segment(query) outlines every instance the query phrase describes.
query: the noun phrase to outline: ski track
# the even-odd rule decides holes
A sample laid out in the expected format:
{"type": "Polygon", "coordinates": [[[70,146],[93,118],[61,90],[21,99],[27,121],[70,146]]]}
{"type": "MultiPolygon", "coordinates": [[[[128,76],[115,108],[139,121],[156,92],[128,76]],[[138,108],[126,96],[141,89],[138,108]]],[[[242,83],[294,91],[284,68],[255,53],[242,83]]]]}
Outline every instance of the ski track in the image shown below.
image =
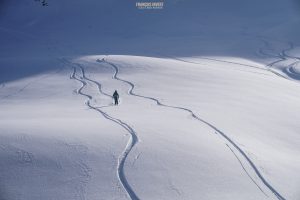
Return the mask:
{"type": "MultiPolygon", "coordinates": [[[[285,68],[283,72],[284,72],[290,77],[299,81],[300,79],[300,74],[296,72],[294,68],[300,63],[300,57],[288,55],[287,52],[287,50],[283,50],[281,53],[281,55],[287,58],[293,59],[297,60],[296,61],[285,68]]],[[[290,43],[290,47],[292,47],[288,50],[290,50],[294,49],[294,45],[291,41],[290,43]]]]}
{"type": "MultiPolygon", "coordinates": [[[[289,80],[288,78],[277,72],[273,69],[272,70],[273,65],[275,65],[277,63],[281,62],[285,60],[286,59],[279,54],[277,55],[273,55],[265,53],[262,48],[259,48],[258,53],[261,55],[269,57],[274,57],[278,59],[279,60],[276,60],[266,65],[266,70],[274,74],[279,77],[289,80]]],[[[266,46],[268,46],[268,43],[265,41],[263,41],[266,46]]]]}
{"type": "Polygon", "coordinates": [[[112,96],[106,93],[102,90],[102,85],[98,82],[87,77],[86,76],[84,68],[81,64],[76,63],[76,65],[80,68],[82,72],[83,78],[95,84],[96,85],[97,85],[99,92],[99,93],[104,95],[110,98],[112,98],[112,96]]]}
{"type": "MultiPolygon", "coordinates": [[[[253,68],[265,71],[265,69],[257,66],[247,64],[236,62],[229,61],[225,60],[210,58],[204,57],[199,57],[199,59],[206,60],[214,61],[219,62],[231,64],[238,65],[242,66],[247,67],[253,68]]],[[[168,56],[169,58],[184,62],[195,64],[201,64],[196,62],[190,61],[188,61],[180,58],[168,56]]]]}
{"type": "MultiPolygon", "coordinates": [[[[251,68],[257,69],[263,71],[268,71],[268,72],[270,71],[264,68],[261,68],[257,66],[247,64],[236,62],[229,61],[218,59],[209,58],[205,57],[200,57],[197,59],[208,60],[218,62],[232,64],[241,66],[251,68]]],[[[171,59],[183,62],[192,64],[201,65],[201,63],[190,61],[175,57],[171,56],[164,56],[171,59]]],[[[251,73],[264,75],[266,76],[270,76],[269,74],[256,72],[252,71],[239,70],[239,71],[251,73]]],[[[234,69],[237,70],[239,69],[234,69]]]]}
{"type": "Polygon", "coordinates": [[[83,92],[82,91],[88,83],[84,80],[90,81],[94,83],[98,86],[99,92],[104,95],[106,95],[106,94],[102,92],[100,83],[90,79],[85,78],[85,73],[84,68],[80,65],[76,65],[81,68],[82,77],[78,78],[76,76],[76,71],[77,73],[76,67],[73,66],[73,72],[70,77],[70,79],[78,80],[81,84],[81,88],[77,89],[77,93],[83,96],[87,97],[87,99],[85,103],[89,108],[94,110],[98,112],[105,118],[117,124],[125,129],[130,135],[130,137],[125,148],[122,153],[119,157],[118,159],[117,170],[117,174],[119,181],[126,192],[129,198],[133,200],[139,200],[138,196],[135,193],[128,182],[124,173],[124,167],[126,159],[130,152],[137,143],[138,142],[138,138],[135,131],[127,124],[119,119],[113,117],[109,115],[105,112],[103,111],[99,108],[95,107],[90,104],[90,99],[91,101],[93,97],[83,92]]]}
{"type": "Polygon", "coordinates": [[[285,68],[284,67],[283,72],[287,74],[287,75],[293,79],[298,80],[299,82],[300,78],[300,74],[295,71],[295,67],[300,63],[300,60],[296,61],[293,63],[289,65],[285,68]]]}
{"type": "MultiPolygon", "coordinates": [[[[203,59],[216,61],[226,63],[238,65],[248,67],[255,68],[264,71],[270,72],[282,78],[287,79],[286,77],[268,67],[269,63],[267,66],[266,64],[267,68],[262,68],[252,65],[245,64],[236,62],[227,61],[218,59],[206,58],[201,57],[200,59],[203,59]]],[[[182,59],[176,58],[172,58],[172,59],[180,61],[189,63],[196,64],[200,65],[201,63],[194,62],[188,61],[182,59]]],[[[246,72],[260,74],[265,75],[269,75],[267,74],[254,72],[248,71],[246,72]]],[[[276,60],[272,65],[274,64],[282,61],[282,59],[278,60],[276,60]]]]}
{"type": "Polygon", "coordinates": [[[182,110],[189,113],[195,119],[206,125],[215,131],[215,133],[219,135],[227,142],[232,145],[233,148],[237,150],[242,157],[246,160],[255,173],[264,185],[275,195],[277,199],[282,200],[286,200],[276,189],[271,186],[271,185],[264,177],[260,172],[258,168],[253,162],[239,146],[229,137],[215,126],[212,124],[204,120],[199,117],[191,110],[187,108],[177,106],[173,106],[161,103],[159,100],[153,97],[146,96],[134,93],[133,91],[135,87],[135,85],[131,82],[122,78],[118,77],[119,72],[119,68],[114,64],[113,63],[106,60],[107,59],[103,60],[97,59],[97,62],[102,63],[106,63],[110,65],[114,70],[114,74],[113,74],[112,78],[118,80],[127,84],[131,87],[128,91],[128,94],[133,96],[142,98],[147,99],[153,101],[159,106],[161,106],[174,109],[182,110]]]}
{"type": "MultiPolygon", "coordinates": [[[[265,53],[262,48],[259,48],[258,53],[264,56],[270,57],[274,57],[278,59],[266,65],[266,68],[262,68],[252,65],[236,62],[229,61],[218,59],[204,57],[200,57],[199,59],[208,60],[225,63],[243,66],[258,69],[263,71],[267,71],[272,73],[279,77],[289,80],[292,80],[287,77],[275,71],[273,68],[274,65],[290,58],[299,60],[300,62],[300,57],[293,56],[287,55],[287,53],[285,52],[292,50],[294,47],[293,43],[289,43],[289,47],[288,48],[283,50],[277,55],[273,55],[265,53]]],[[[283,71],[286,75],[290,77],[295,79],[295,76],[297,76],[296,80],[300,80],[300,74],[293,72],[293,69],[290,69],[286,71],[283,71]],[[290,74],[291,73],[292,76],[289,76],[290,74]],[[290,72],[290,73],[286,73],[286,72],[290,72]]],[[[200,63],[186,60],[170,56],[166,56],[172,59],[188,63],[195,64],[202,64],[200,63]]],[[[265,46],[269,46],[268,42],[262,39],[261,39],[265,45],[265,46]]],[[[251,73],[255,73],[256,72],[246,71],[251,73]]],[[[261,74],[266,75],[268,74],[258,73],[256,74],[261,74]]]]}
{"type": "MultiPolygon", "coordinates": [[[[258,52],[263,56],[272,57],[278,58],[279,59],[266,65],[271,72],[279,76],[288,80],[294,80],[299,81],[300,79],[300,74],[296,72],[295,72],[294,68],[300,61],[300,57],[288,55],[287,52],[293,49],[294,49],[294,45],[292,42],[288,42],[289,46],[285,49],[284,49],[279,53],[275,55],[269,54],[265,52],[264,52],[262,48],[260,48],[258,52]],[[283,75],[273,70],[274,65],[286,60],[288,60],[289,59],[293,59],[297,60],[293,63],[286,66],[285,65],[283,70],[281,70],[286,76],[283,75]]],[[[262,39],[263,42],[266,47],[268,47],[270,46],[268,42],[264,39],[262,39]]]]}
{"type": "Polygon", "coordinates": [[[268,196],[256,182],[251,176],[245,168],[242,162],[231,147],[227,144],[226,145],[230,150],[238,161],[243,169],[247,175],[251,180],[260,190],[263,194],[268,197],[268,196]]]}

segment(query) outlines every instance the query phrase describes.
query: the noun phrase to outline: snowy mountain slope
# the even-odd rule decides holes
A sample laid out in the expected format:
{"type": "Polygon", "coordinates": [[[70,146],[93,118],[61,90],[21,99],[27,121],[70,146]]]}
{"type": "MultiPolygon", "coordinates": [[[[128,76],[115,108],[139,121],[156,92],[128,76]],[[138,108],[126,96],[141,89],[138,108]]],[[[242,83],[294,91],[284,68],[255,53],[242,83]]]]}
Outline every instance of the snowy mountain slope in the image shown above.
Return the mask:
{"type": "Polygon", "coordinates": [[[47,8],[42,6],[40,1],[0,1],[1,8],[0,21],[0,158],[0,199],[175,199],[237,199],[254,200],[261,199],[298,200],[300,196],[299,123],[300,99],[299,85],[300,69],[298,28],[299,16],[295,1],[259,1],[243,2],[235,0],[225,1],[178,1],[166,2],[163,10],[137,10],[133,1],[65,1],[49,0],[47,8]],[[111,96],[116,88],[120,94],[121,106],[113,106],[111,96]]]}
{"type": "MultiPolygon", "coordinates": [[[[111,159],[119,156],[129,135],[122,139],[123,143],[113,133],[127,132],[121,126],[104,118],[96,111],[86,110],[83,102],[88,98],[75,95],[69,92],[77,88],[75,83],[67,78],[69,74],[87,82],[81,93],[93,96],[89,104],[117,119],[121,119],[132,128],[138,137],[136,145],[132,148],[125,164],[126,179],[135,193],[141,199],[169,199],[173,198],[196,199],[201,195],[208,199],[257,199],[276,198],[269,187],[287,199],[297,199],[298,179],[296,175],[299,165],[297,142],[298,118],[290,115],[298,112],[299,106],[295,108],[298,93],[297,84],[258,69],[250,71],[237,69],[225,70],[211,61],[204,61],[199,65],[168,59],[157,59],[140,57],[112,56],[105,57],[106,63],[97,63],[95,59],[102,58],[93,56],[74,61],[84,69],[87,79],[83,77],[78,65],[63,61],[69,67],[76,67],[76,74],[71,70],[63,70],[59,76],[54,74],[45,79],[41,78],[37,81],[39,86],[31,85],[20,93],[2,101],[2,132],[11,132],[16,134],[15,138],[4,133],[3,149],[21,148],[18,152],[29,152],[28,155],[35,155],[33,161],[16,153],[19,169],[13,168],[9,173],[18,173],[27,164],[35,167],[28,169],[27,174],[34,174],[32,182],[40,183],[39,176],[52,176],[53,171],[60,173],[61,181],[54,177],[54,180],[65,184],[64,180],[81,173],[77,161],[84,162],[88,167],[82,170],[88,173],[85,184],[76,186],[80,180],[71,181],[74,185],[65,186],[69,195],[91,198],[104,195],[109,199],[123,196],[120,183],[116,180],[117,176],[102,180],[105,168],[113,170],[109,174],[113,175],[118,165],[111,159]],[[246,155],[254,163],[255,169],[237,149],[213,128],[202,122],[196,120],[183,110],[158,106],[152,100],[125,95],[130,85],[111,78],[115,69],[108,63],[112,63],[120,70],[116,77],[138,83],[133,93],[156,98],[164,104],[191,109],[195,115],[200,117],[227,135],[246,155]],[[66,175],[55,167],[43,168],[39,162],[48,162],[41,159],[56,153],[48,150],[44,146],[57,146],[58,151],[66,151],[60,141],[74,141],[76,148],[70,151],[76,155],[68,164],[64,158],[51,156],[49,161],[69,171],[66,175]],[[99,80],[103,93],[109,93],[117,87],[121,93],[122,101],[120,107],[111,107],[111,99],[99,93],[96,83],[88,80],[99,80]],[[45,98],[38,96],[51,90],[58,90],[63,93],[45,98]],[[109,180],[113,180],[111,188],[120,187],[119,192],[103,188],[109,180]],[[57,84],[59,80],[63,81],[60,88],[54,89],[48,82],[57,84]],[[83,110],[73,110],[72,102],[82,105],[83,110]],[[271,186],[266,186],[256,173],[255,168],[271,186]],[[73,187],[82,187],[80,194],[75,193],[73,187]],[[35,168],[46,171],[48,173],[36,172],[35,168]],[[35,139],[40,137],[41,131],[46,139],[35,139]],[[22,124],[21,128],[13,128],[17,124],[22,124]],[[276,97],[265,92],[277,93],[276,97]],[[279,113],[273,117],[274,109],[279,113]],[[283,179],[292,175],[294,179],[283,179]],[[262,101],[261,96],[270,98],[262,101]],[[106,135],[104,127],[109,127],[106,135]],[[270,84],[275,91],[270,91],[270,84]],[[41,148],[38,143],[45,143],[41,148]],[[284,105],[285,109],[277,110],[284,105]],[[80,154],[75,152],[84,149],[80,154]],[[286,87],[294,89],[286,91],[286,87]],[[284,131],[285,139],[281,138],[284,131]],[[51,138],[56,138],[54,143],[51,138]],[[24,113],[27,117],[24,121],[24,113]],[[102,166],[106,163],[107,167],[102,166]]],[[[7,198],[16,192],[21,194],[23,198],[46,198],[58,194],[61,188],[52,187],[47,180],[43,182],[46,191],[50,189],[55,193],[37,193],[35,183],[19,190],[13,185],[6,186],[16,191],[7,190],[7,198]],[[29,190],[35,192],[36,197],[28,197],[23,195],[29,190]]],[[[12,158],[15,153],[11,150],[12,158]]],[[[29,179],[23,176],[24,181],[29,179]]],[[[77,87],[81,88],[79,81],[77,87]]]]}

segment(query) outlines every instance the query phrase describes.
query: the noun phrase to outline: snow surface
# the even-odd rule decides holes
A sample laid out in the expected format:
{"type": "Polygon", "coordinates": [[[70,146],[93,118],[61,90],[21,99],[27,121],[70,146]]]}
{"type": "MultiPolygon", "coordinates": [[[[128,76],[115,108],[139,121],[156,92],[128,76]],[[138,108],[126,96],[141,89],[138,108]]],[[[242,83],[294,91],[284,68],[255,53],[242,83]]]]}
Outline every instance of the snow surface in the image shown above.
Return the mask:
{"type": "Polygon", "coordinates": [[[272,0],[244,2],[236,0],[224,1],[194,0],[166,1],[163,10],[138,10],[133,1],[83,0],[66,1],[48,0],[48,6],[42,6],[41,1],[27,0],[1,0],[0,5],[0,157],[0,200],[22,199],[26,200],[55,199],[75,200],[90,199],[184,199],[225,200],[263,200],[267,199],[300,200],[300,81],[300,28],[299,3],[295,1],[272,0]],[[120,106],[114,106],[111,95],[117,89],[121,98],[120,106]]]}

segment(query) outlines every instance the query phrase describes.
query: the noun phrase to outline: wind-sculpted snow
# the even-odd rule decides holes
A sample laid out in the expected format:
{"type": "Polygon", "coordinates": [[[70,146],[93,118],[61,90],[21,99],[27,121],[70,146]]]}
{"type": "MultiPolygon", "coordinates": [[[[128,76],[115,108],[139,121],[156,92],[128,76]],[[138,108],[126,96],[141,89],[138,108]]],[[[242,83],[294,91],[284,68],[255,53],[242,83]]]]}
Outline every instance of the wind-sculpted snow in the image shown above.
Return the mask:
{"type": "MultiPolygon", "coordinates": [[[[184,111],[188,113],[195,119],[211,128],[217,134],[227,143],[225,144],[232,146],[239,154],[247,162],[249,166],[254,172],[261,182],[275,195],[277,199],[282,200],[286,200],[280,193],[279,191],[278,191],[267,181],[258,168],[255,164],[240,146],[235,142],[226,134],[214,125],[207,121],[201,118],[197,115],[190,109],[183,107],[175,106],[166,104],[161,102],[156,98],[135,93],[134,91],[135,85],[131,82],[127,80],[123,79],[118,76],[119,74],[119,69],[117,65],[111,62],[106,59],[101,59],[103,60],[98,59],[97,62],[102,63],[106,63],[111,66],[114,70],[114,74],[113,74],[112,78],[128,84],[130,87],[127,93],[133,96],[142,98],[147,99],[153,101],[159,106],[161,106],[169,108],[176,109],[184,111]]],[[[258,188],[265,194],[265,192],[255,183],[258,188]]],[[[242,166],[244,170],[246,169],[242,166]]],[[[250,179],[253,181],[253,178],[250,179]]],[[[246,173],[249,174],[249,172],[246,173]]]]}
{"type": "Polygon", "coordinates": [[[86,81],[89,81],[97,85],[100,94],[111,97],[109,95],[105,93],[101,90],[101,84],[98,82],[86,77],[84,69],[82,65],[76,64],[79,68],[81,71],[82,76],[77,75],[77,69],[74,65],[73,67],[73,71],[70,77],[70,78],[78,81],[81,83],[81,87],[77,90],[77,93],[83,96],[87,97],[87,99],[85,103],[88,107],[98,112],[104,117],[109,120],[124,128],[130,135],[130,137],[125,148],[122,153],[119,157],[118,160],[117,171],[117,175],[120,182],[120,183],[126,192],[128,196],[129,197],[133,200],[138,200],[139,198],[138,197],[133,190],[127,180],[124,171],[124,167],[126,159],[128,155],[132,149],[136,144],[138,142],[138,138],[135,131],[127,124],[121,120],[117,118],[115,118],[111,116],[99,108],[93,106],[90,102],[93,98],[94,97],[90,95],[83,92],[82,90],[86,87],[87,83],[86,81]]]}

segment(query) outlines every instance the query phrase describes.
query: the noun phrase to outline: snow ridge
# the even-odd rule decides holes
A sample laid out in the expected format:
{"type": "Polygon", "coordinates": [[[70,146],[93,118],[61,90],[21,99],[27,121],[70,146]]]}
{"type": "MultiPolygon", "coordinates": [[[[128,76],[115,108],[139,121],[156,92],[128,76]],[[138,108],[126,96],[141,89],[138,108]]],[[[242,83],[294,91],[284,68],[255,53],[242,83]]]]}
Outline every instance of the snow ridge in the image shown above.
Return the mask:
{"type": "MultiPolygon", "coordinates": [[[[237,62],[224,60],[220,59],[205,57],[199,57],[199,59],[206,60],[214,61],[224,63],[233,64],[247,67],[254,68],[260,70],[266,71],[266,69],[256,66],[248,64],[241,63],[237,62]]],[[[190,61],[188,61],[180,58],[169,56],[167,57],[170,57],[172,59],[188,63],[195,64],[201,64],[196,62],[190,61]]]]}
{"type": "MultiPolygon", "coordinates": [[[[290,42],[288,47],[282,50],[280,53],[276,54],[272,54],[266,53],[263,47],[259,48],[257,52],[259,54],[263,56],[277,58],[276,60],[270,63],[265,66],[267,68],[263,68],[253,65],[230,61],[219,59],[204,57],[199,57],[199,59],[205,60],[209,60],[219,62],[226,63],[243,66],[252,68],[264,71],[267,71],[272,73],[279,77],[289,80],[295,79],[296,80],[300,80],[300,74],[295,71],[295,67],[300,63],[300,57],[292,56],[287,54],[287,51],[294,49],[294,44],[290,42]],[[297,60],[293,63],[285,67],[282,71],[285,75],[282,74],[274,69],[275,64],[276,64],[289,59],[293,59],[297,60]]],[[[202,64],[197,62],[185,60],[184,59],[170,56],[166,56],[169,57],[169,58],[183,62],[194,64],[202,64]]],[[[269,48],[270,45],[269,42],[264,39],[260,38],[264,44],[264,46],[269,48]]]]}
{"type": "MultiPolygon", "coordinates": [[[[106,95],[101,89],[101,85],[100,83],[93,80],[89,79],[86,78],[84,69],[81,65],[80,67],[82,75],[82,76],[78,78],[76,72],[77,72],[76,67],[73,66],[73,71],[69,79],[73,79],[79,81],[81,84],[81,88],[77,89],[77,93],[88,98],[85,103],[88,107],[100,113],[104,117],[109,120],[117,124],[125,129],[130,135],[130,137],[125,148],[122,153],[119,157],[118,159],[117,170],[117,175],[120,183],[126,192],[129,198],[133,200],[138,200],[139,198],[138,197],[133,190],[128,182],[124,173],[124,165],[127,157],[132,149],[138,142],[138,138],[135,131],[127,124],[121,120],[113,117],[109,115],[105,112],[103,111],[99,108],[92,106],[90,102],[93,98],[92,96],[87,94],[81,91],[85,88],[87,84],[86,80],[95,83],[98,87],[100,94],[106,95]]],[[[74,63],[69,63],[72,64],[74,63]]]]}
{"type": "Polygon", "coordinates": [[[161,103],[159,100],[153,97],[145,96],[138,94],[134,93],[133,91],[135,87],[135,85],[131,82],[118,77],[119,69],[114,63],[107,61],[107,59],[97,59],[97,62],[102,63],[106,63],[110,65],[115,71],[112,77],[112,78],[128,84],[130,87],[129,91],[128,89],[128,94],[134,96],[150,100],[155,102],[157,105],[174,109],[182,110],[189,113],[195,119],[203,123],[214,130],[216,134],[220,135],[225,141],[226,143],[231,145],[247,162],[264,185],[275,195],[278,200],[286,200],[276,189],[272,187],[272,186],[264,177],[260,172],[258,168],[253,162],[239,146],[229,137],[215,126],[212,124],[204,120],[199,117],[191,110],[187,108],[177,106],[173,106],[161,103]]]}

